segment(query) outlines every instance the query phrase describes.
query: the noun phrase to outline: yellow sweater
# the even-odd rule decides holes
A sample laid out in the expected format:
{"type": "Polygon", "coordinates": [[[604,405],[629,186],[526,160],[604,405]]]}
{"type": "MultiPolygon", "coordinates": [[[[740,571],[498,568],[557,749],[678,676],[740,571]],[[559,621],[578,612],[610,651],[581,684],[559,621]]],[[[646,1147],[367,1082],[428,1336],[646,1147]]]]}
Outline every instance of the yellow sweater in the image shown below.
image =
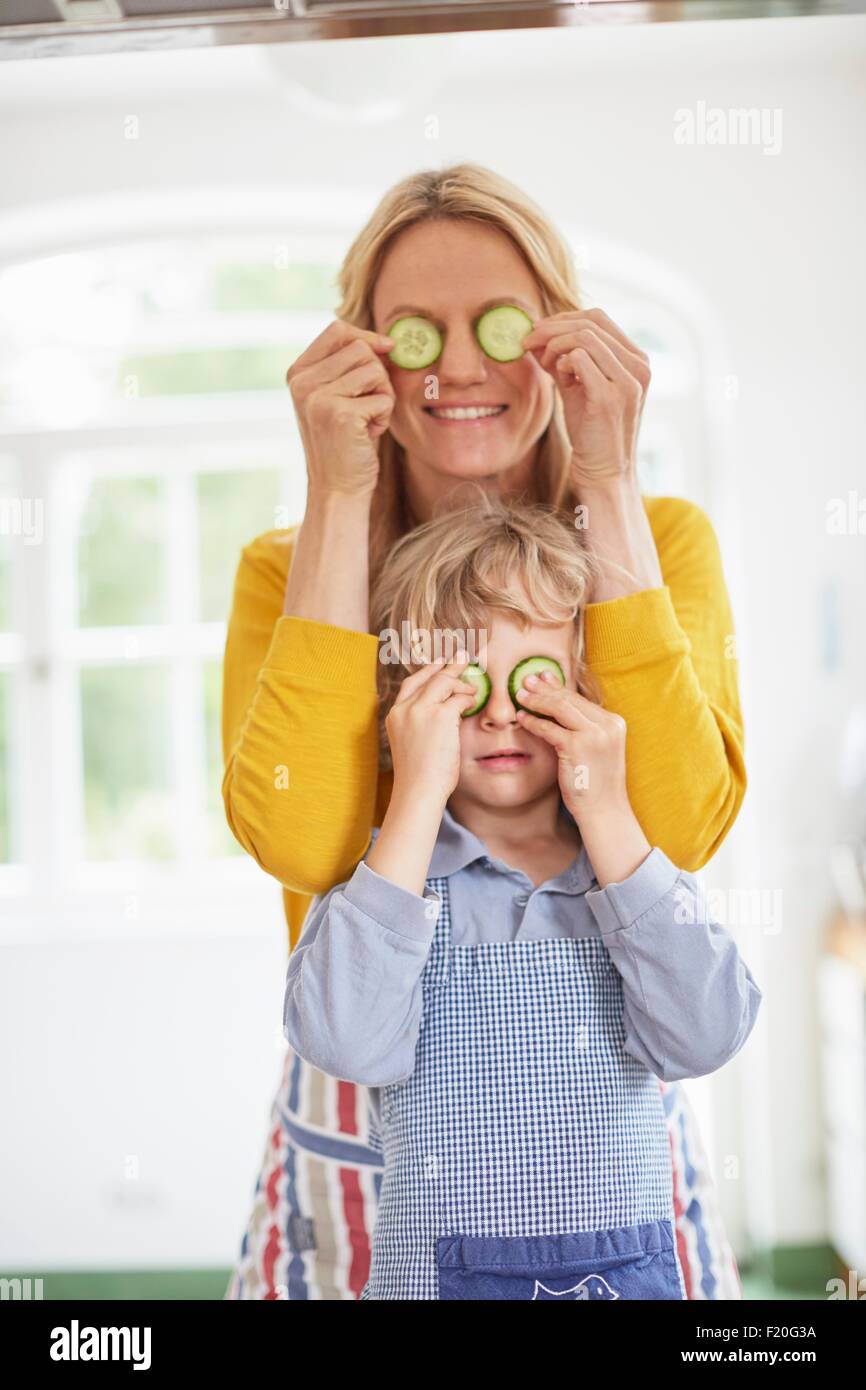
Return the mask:
{"type": "MultiPolygon", "coordinates": [[[[240,844],[282,885],[291,951],[297,941],[310,899],[349,877],[369,846],[371,826],[380,825],[391,792],[391,774],[378,771],[376,663],[379,645],[376,636],[282,614],[295,530],[269,530],[243,548],[237,572],[224,661],[222,731],[225,768],[222,789],[228,823],[240,844]]],[[[621,714],[627,722],[628,786],[633,808],[648,838],[680,867],[695,871],[713,855],[736,818],[746,785],[732,618],[716,537],[708,517],[697,505],[678,498],[644,497],[665,586],[586,607],[586,658],[598,681],[605,706],[621,714]]]]}

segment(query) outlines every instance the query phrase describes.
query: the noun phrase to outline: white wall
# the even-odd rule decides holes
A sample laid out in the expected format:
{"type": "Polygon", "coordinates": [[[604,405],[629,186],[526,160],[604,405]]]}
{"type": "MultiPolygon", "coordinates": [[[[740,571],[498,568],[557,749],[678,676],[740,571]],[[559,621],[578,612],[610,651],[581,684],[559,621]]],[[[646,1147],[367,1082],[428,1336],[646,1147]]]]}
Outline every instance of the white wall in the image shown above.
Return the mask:
{"type": "MultiPolygon", "coordinates": [[[[591,286],[594,245],[653,259],[691,289],[718,335],[718,376],[707,382],[716,422],[711,498],[734,591],[747,722],[750,795],[714,881],[783,890],[784,922],[779,935],[747,930],[742,945],[765,990],[764,1014],[741,1067],[747,1110],[721,1115],[714,1160],[742,1156],[741,1189],[723,1194],[734,1223],[742,1206],[761,1240],[804,1242],[824,1235],[814,978],[822,929],[833,902],[825,851],[842,829],[833,762],[843,712],[866,688],[866,537],[827,537],[825,501],[866,485],[864,474],[863,269],[866,20],[829,18],[474,35],[21,64],[0,68],[0,122],[15,125],[2,157],[0,247],[10,243],[34,206],[59,200],[229,187],[233,197],[300,184],[350,187],[368,208],[395,178],[417,167],[470,157],[512,176],[587,245],[591,286]],[[782,150],[774,157],[753,146],[683,147],[673,142],[674,109],[699,103],[782,109],[782,150]],[[326,91],[403,103],[394,119],[370,125],[328,119],[308,97],[306,115],[272,76],[273,61],[291,83],[305,78],[326,91]],[[822,589],[834,584],[841,621],[838,666],[821,668],[822,589]],[[123,139],[124,117],[140,117],[140,140],[123,139]],[[727,375],[737,377],[738,400],[725,399],[727,375]],[[431,115],[439,118],[439,139],[428,139],[431,115]]],[[[286,952],[276,895],[272,912],[259,907],[255,930],[208,939],[18,946],[6,950],[1,993],[5,1067],[0,1097],[6,1137],[0,1164],[4,1211],[0,1253],[4,1267],[230,1263],[254,1181],[280,1056],[273,1046],[286,952]],[[118,1206],[123,1157],[142,1156],[141,1200],[118,1206]]]]}

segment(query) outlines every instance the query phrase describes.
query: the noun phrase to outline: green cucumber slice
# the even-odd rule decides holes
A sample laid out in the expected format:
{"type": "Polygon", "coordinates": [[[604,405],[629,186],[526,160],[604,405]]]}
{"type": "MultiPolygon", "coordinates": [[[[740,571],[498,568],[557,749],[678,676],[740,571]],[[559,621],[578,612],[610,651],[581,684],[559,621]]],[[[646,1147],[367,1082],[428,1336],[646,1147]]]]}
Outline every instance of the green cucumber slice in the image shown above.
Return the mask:
{"type": "Polygon", "coordinates": [[[476,336],[484,352],[495,361],[504,362],[515,360],[523,355],[522,340],[533,328],[532,320],[523,310],[515,306],[505,305],[492,308],[482,315],[476,326],[476,336]]]}
{"type": "MultiPolygon", "coordinates": [[[[528,706],[521,704],[516,697],[518,689],[522,686],[525,676],[533,674],[538,674],[545,670],[551,670],[557,675],[563,686],[565,685],[565,677],[561,666],[555,659],[542,656],[534,656],[523,660],[514,667],[508,678],[508,693],[516,709],[524,708],[528,710],[528,706]]],[[[539,712],[537,717],[552,718],[548,715],[543,715],[539,712]]]]}
{"type": "Polygon", "coordinates": [[[396,340],[395,346],[388,355],[390,360],[399,367],[412,370],[422,369],[433,363],[441,354],[443,343],[442,337],[435,325],[427,319],[417,316],[409,316],[396,320],[389,330],[388,335],[396,340]]]}
{"type": "Polygon", "coordinates": [[[486,704],[491,694],[491,682],[488,673],[475,663],[469,663],[458,678],[476,689],[477,698],[473,705],[461,712],[461,718],[465,718],[478,713],[486,704]]]}

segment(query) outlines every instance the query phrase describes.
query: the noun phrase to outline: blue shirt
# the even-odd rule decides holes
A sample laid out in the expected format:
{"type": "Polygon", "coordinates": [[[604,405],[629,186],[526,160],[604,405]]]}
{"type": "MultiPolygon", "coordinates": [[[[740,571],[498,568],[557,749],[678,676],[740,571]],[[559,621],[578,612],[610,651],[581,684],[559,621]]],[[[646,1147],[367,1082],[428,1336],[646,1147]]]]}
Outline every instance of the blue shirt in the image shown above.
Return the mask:
{"type": "MultiPolygon", "coordinates": [[[[656,847],[627,879],[600,889],[584,847],[566,870],[535,888],[526,874],[489,855],[483,842],[445,811],[427,877],[448,877],[454,944],[600,935],[623,981],[625,1049],[665,1081],[704,1075],[720,1068],[740,1050],[754,1025],[762,995],[728,931],[708,917],[694,876],[678,868],[656,847]]],[[[440,898],[429,890],[419,896],[382,877],[361,860],[350,879],[314,900],[287,969],[283,1024],[288,1043],[304,1060],[333,1076],[375,1088],[406,1079],[412,1074],[422,1009],[421,977],[433,938],[440,898]]],[[[376,1089],[371,1092],[374,1110],[379,1109],[376,1089]]]]}

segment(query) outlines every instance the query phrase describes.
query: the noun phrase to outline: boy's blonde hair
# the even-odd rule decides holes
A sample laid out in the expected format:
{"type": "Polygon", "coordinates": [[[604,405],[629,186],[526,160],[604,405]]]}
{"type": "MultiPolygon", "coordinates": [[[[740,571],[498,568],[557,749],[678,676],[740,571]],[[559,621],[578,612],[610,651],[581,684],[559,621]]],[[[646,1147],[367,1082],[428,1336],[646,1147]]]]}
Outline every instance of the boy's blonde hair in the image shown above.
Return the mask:
{"type": "Polygon", "coordinates": [[[484,629],[491,611],[502,611],[516,617],[522,624],[575,622],[573,654],[578,690],[597,701],[598,695],[584,659],[583,613],[589,582],[596,568],[571,519],[551,504],[509,500],[486,494],[478,484],[464,485],[460,496],[473,498],[472,503],[444,511],[397,541],[371,586],[370,629],[381,639],[378,663],[380,766],[391,767],[385,720],[405,676],[439,654],[455,655],[458,643],[448,640],[459,634],[472,660],[479,654],[472,649],[472,634],[484,629]],[[525,589],[528,605],[514,594],[516,585],[525,589]]]}

